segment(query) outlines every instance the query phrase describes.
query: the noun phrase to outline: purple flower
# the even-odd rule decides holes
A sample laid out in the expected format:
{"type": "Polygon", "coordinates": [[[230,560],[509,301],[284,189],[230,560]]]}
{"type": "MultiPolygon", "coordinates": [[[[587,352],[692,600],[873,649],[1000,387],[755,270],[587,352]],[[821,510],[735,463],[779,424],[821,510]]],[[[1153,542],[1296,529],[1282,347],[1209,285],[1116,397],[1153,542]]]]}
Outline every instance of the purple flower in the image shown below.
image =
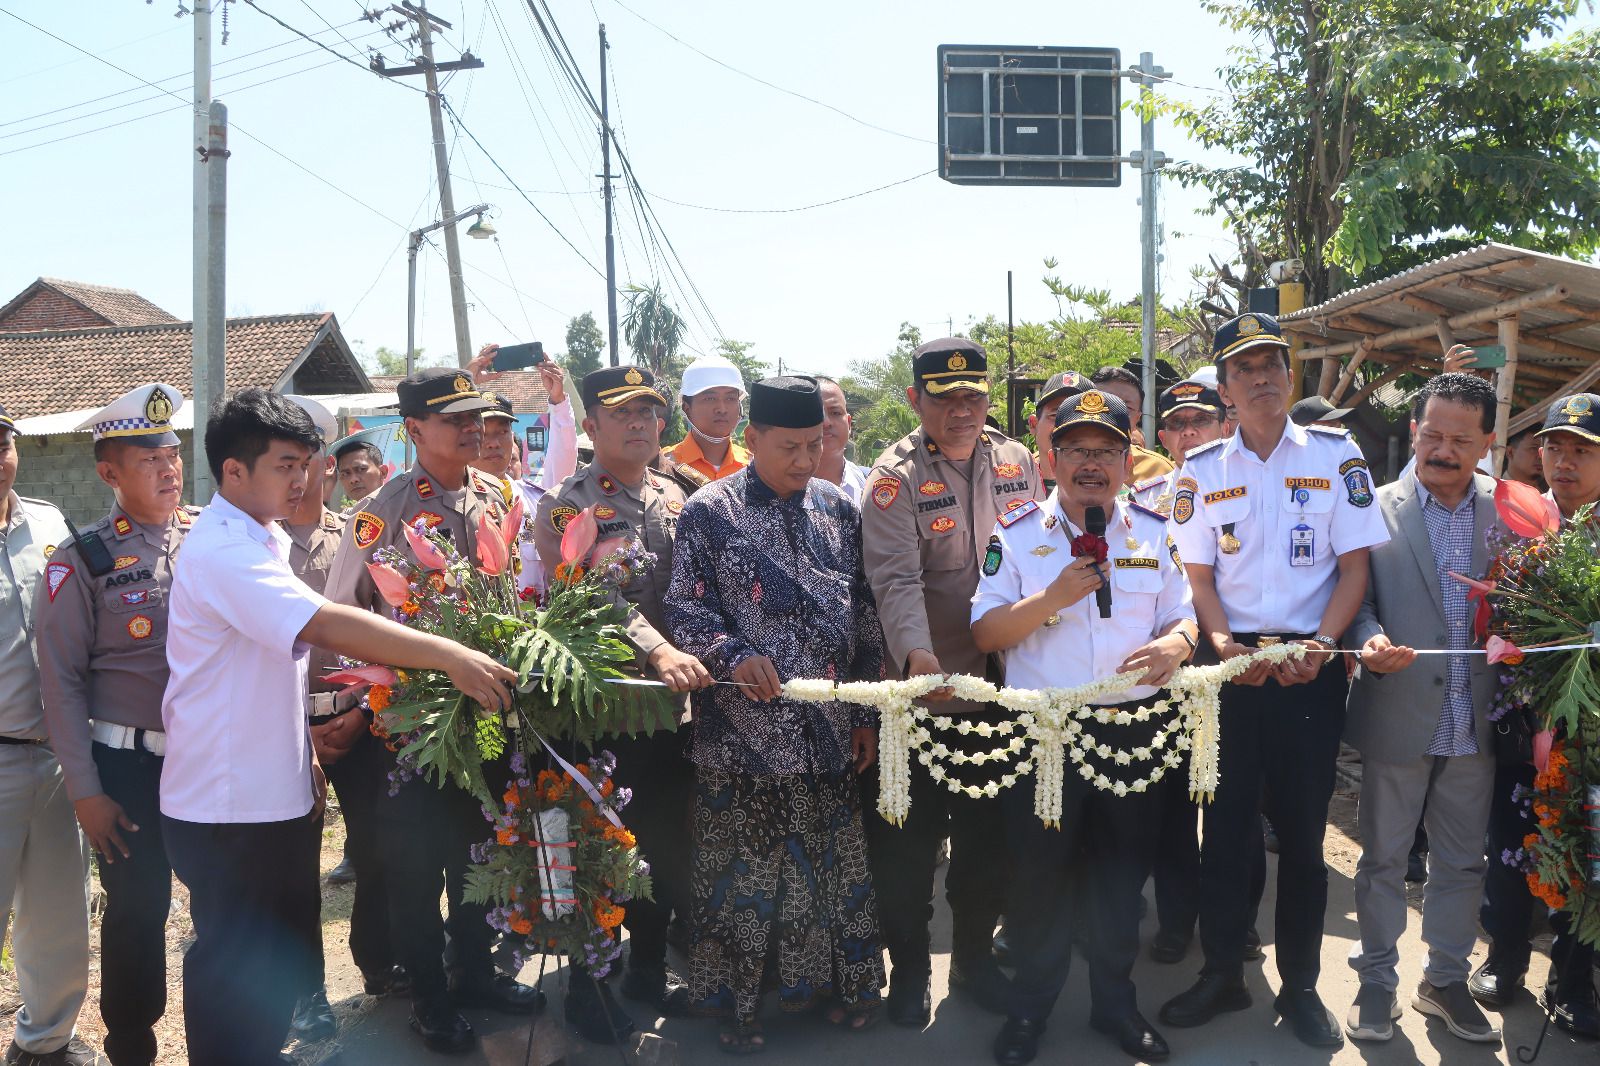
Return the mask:
{"type": "Polygon", "coordinates": [[[520,751],[515,751],[511,754],[509,763],[511,771],[520,778],[527,773],[527,763],[525,758],[520,751]]]}

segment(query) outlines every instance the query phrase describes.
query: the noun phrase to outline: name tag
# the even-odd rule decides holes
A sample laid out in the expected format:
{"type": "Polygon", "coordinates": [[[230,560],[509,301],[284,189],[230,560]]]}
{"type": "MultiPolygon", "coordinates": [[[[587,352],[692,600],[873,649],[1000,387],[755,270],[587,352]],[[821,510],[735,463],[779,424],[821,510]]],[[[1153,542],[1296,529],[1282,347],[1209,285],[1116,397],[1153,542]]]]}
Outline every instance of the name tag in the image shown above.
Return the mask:
{"type": "Polygon", "coordinates": [[[1204,499],[1205,504],[1210,505],[1227,500],[1245,497],[1247,493],[1247,486],[1237,486],[1205,494],[1204,499]]]}
{"type": "Polygon", "coordinates": [[[1303,567],[1313,566],[1315,561],[1315,534],[1312,528],[1304,524],[1299,524],[1291,530],[1290,562],[1292,566],[1303,567]]]}
{"type": "Polygon", "coordinates": [[[1145,558],[1134,557],[1130,558],[1116,558],[1112,561],[1117,569],[1146,569],[1155,570],[1159,569],[1159,561],[1155,558],[1145,558]]]}

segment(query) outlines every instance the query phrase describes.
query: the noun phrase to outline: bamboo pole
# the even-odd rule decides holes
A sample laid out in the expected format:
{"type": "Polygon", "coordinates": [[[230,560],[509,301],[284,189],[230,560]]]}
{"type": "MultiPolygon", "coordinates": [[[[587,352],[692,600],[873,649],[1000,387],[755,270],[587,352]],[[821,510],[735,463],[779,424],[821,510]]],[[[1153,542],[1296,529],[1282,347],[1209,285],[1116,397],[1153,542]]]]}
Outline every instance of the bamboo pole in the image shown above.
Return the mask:
{"type": "Polygon", "coordinates": [[[1496,376],[1497,406],[1495,424],[1494,459],[1493,467],[1498,477],[1504,474],[1506,444],[1510,422],[1510,414],[1518,362],[1518,318],[1514,315],[1497,321],[1498,342],[1506,349],[1506,363],[1496,376]]]}
{"type": "MultiPolygon", "coordinates": [[[[1463,312],[1447,319],[1447,324],[1453,329],[1494,320],[1513,318],[1521,311],[1562,301],[1567,297],[1568,291],[1564,286],[1552,285],[1508,300],[1463,312]]],[[[1295,355],[1300,359],[1322,359],[1339,357],[1353,353],[1365,343],[1379,349],[1436,334],[1436,323],[1429,322],[1416,326],[1406,327],[1360,341],[1304,349],[1295,355]]]]}

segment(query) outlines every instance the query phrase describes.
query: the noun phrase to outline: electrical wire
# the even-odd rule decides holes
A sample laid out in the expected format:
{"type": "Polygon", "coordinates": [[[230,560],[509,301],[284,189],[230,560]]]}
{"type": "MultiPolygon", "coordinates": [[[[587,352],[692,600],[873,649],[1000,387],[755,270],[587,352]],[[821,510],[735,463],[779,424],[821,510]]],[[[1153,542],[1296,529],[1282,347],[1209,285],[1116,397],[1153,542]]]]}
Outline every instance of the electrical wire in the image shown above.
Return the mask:
{"type": "MultiPolygon", "coordinates": [[[[352,65],[366,73],[383,77],[368,65],[342,53],[289,24],[277,16],[260,7],[256,0],[243,0],[243,2],[286,30],[299,36],[323,49],[339,59],[352,65]]],[[[383,78],[383,80],[397,84],[409,90],[426,95],[426,90],[394,78],[383,78]]]]}
{"type": "Polygon", "coordinates": [[[682,207],[712,212],[738,214],[790,214],[804,212],[853,200],[928,177],[937,173],[937,169],[930,169],[892,182],[829,200],[796,207],[780,208],[733,208],[689,203],[672,199],[659,193],[650,194],[657,200],[682,207]]]}

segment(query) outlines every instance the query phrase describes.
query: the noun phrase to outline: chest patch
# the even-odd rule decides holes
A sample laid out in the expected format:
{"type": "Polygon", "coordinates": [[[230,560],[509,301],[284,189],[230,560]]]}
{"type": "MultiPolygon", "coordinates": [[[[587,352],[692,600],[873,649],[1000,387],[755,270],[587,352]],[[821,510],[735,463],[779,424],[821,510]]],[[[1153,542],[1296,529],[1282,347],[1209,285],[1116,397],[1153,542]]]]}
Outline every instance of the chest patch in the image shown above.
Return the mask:
{"type": "Polygon", "coordinates": [[[1326,491],[1331,490],[1331,479],[1312,477],[1286,477],[1284,481],[1285,487],[1289,489],[1296,489],[1300,488],[1322,490],[1326,491]]]}
{"type": "Polygon", "coordinates": [[[616,517],[616,509],[604,504],[595,506],[594,514],[596,519],[601,520],[608,520],[616,517]]]}
{"type": "Polygon", "coordinates": [[[921,495],[929,497],[939,496],[947,491],[947,485],[942,482],[934,480],[927,480],[920,485],[918,490],[921,495]]]}
{"type": "Polygon", "coordinates": [[[114,570],[124,570],[129,568],[138,564],[140,560],[138,556],[122,556],[116,558],[114,565],[114,570]]]}
{"type": "Polygon", "coordinates": [[[933,532],[943,534],[955,528],[956,524],[955,520],[947,516],[940,516],[932,521],[930,528],[933,532]]]}
{"type": "Polygon", "coordinates": [[[1155,558],[1130,557],[1128,558],[1116,558],[1112,561],[1117,569],[1140,569],[1159,570],[1159,561],[1155,558]]]}
{"type": "Polygon", "coordinates": [[[364,550],[372,546],[383,532],[385,524],[381,518],[366,511],[361,511],[353,518],[353,542],[358,549],[364,550]]]}
{"type": "Polygon", "coordinates": [[[443,521],[442,516],[434,512],[424,510],[419,512],[410,521],[408,525],[414,527],[420,522],[425,524],[427,528],[432,529],[438,527],[443,521]]]}
{"type": "Polygon", "coordinates": [[[994,466],[994,473],[996,478],[1002,480],[1016,479],[1022,476],[1021,464],[1013,463],[1001,463],[994,466]]]}
{"type": "Polygon", "coordinates": [[[122,593],[120,597],[123,603],[130,606],[136,606],[148,602],[150,595],[150,590],[146,589],[141,589],[122,593]]]}
{"type": "Polygon", "coordinates": [[[142,615],[136,615],[127,622],[127,631],[134,640],[142,640],[148,638],[153,631],[153,623],[149,617],[142,615]]]}

